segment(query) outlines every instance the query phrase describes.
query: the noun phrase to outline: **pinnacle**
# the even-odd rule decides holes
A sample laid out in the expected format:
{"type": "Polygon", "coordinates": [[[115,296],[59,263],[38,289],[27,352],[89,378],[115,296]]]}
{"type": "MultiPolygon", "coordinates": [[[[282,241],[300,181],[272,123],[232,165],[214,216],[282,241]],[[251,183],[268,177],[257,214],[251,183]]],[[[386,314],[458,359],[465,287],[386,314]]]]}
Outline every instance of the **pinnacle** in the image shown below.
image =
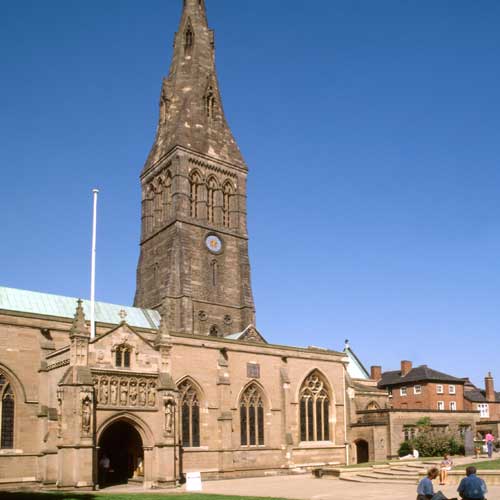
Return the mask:
{"type": "Polygon", "coordinates": [[[82,304],[83,304],[82,300],[78,298],[75,314],[73,320],[72,326],[70,330],[70,336],[76,336],[74,335],[85,336],[90,336],[90,333],[86,325],[84,312],[82,304]]]}

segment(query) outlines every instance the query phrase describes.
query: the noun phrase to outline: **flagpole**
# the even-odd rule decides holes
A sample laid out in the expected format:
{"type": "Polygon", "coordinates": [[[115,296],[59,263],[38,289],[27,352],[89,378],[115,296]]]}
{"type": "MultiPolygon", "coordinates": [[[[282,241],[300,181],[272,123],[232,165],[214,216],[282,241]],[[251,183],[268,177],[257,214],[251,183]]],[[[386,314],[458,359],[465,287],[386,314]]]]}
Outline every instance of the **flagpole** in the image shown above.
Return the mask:
{"type": "Polygon", "coordinates": [[[90,329],[91,339],[95,339],[95,272],[96,250],[96,237],[97,215],[97,201],[99,190],[97,189],[93,189],[93,213],[92,236],[91,268],[91,286],[90,307],[91,305],[90,318],[91,324],[90,329]]]}

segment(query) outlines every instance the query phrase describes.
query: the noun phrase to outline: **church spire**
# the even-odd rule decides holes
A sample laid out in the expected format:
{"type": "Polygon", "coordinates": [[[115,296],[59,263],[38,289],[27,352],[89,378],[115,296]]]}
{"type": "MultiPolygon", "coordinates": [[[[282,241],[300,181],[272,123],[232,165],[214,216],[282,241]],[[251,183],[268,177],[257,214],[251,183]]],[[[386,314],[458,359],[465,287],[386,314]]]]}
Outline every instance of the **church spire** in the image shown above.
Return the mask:
{"type": "Polygon", "coordinates": [[[163,82],[160,99],[160,115],[156,138],[144,169],[146,171],[177,146],[246,168],[244,161],[225,118],[216,74],[215,61],[214,33],[208,26],[204,0],[183,0],[184,6],[178,31],[175,36],[173,57],[168,77],[163,82]]]}

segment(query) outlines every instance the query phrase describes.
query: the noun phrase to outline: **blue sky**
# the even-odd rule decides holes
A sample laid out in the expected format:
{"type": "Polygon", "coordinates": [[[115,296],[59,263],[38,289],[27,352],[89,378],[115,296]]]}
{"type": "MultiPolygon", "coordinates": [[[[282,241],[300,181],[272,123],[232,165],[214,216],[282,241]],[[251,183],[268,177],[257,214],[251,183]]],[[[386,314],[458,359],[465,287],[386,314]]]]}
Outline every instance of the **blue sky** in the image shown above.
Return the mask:
{"type": "MultiPolygon", "coordinates": [[[[218,70],[227,117],[250,169],[248,191],[251,264],[258,326],[269,342],[341,348],[346,337],[363,362],[394,370],[404,358],[459,376],[471,376],[478,384],[490,368],[500,381],[498,368],[500,319],[500,196],[500,67],[498,63],[500,3],[495,0],[378,0],[288,0],[207,0],[210,24],[216,31],[218,70]]],[[[19,0],[0,4],[0,138],[2,232],[0,285],[81,297],[89,296],[91,188],[101,188],[98,236],[97,299],[127,305],[133,301],[140,223],[139,174],[154,137],[161,78],[168,72],[173,38],[179,19],[181,0],[86,0],[19,0]]]]}

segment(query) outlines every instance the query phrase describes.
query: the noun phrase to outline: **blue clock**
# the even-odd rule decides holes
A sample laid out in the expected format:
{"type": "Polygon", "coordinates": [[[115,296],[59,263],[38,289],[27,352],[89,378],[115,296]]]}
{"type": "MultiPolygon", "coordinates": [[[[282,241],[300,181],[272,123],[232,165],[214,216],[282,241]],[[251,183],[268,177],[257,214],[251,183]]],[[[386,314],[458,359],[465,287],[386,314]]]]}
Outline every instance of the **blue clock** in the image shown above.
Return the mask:
{"type": "Polygon", "coordinates": [[[210,252],[215,253],[220,253],[222,249],[222,242],[220,238],[218,236],[214,235],[210,235],[206,237],[205,242],[206,246],[210,252]]]}

